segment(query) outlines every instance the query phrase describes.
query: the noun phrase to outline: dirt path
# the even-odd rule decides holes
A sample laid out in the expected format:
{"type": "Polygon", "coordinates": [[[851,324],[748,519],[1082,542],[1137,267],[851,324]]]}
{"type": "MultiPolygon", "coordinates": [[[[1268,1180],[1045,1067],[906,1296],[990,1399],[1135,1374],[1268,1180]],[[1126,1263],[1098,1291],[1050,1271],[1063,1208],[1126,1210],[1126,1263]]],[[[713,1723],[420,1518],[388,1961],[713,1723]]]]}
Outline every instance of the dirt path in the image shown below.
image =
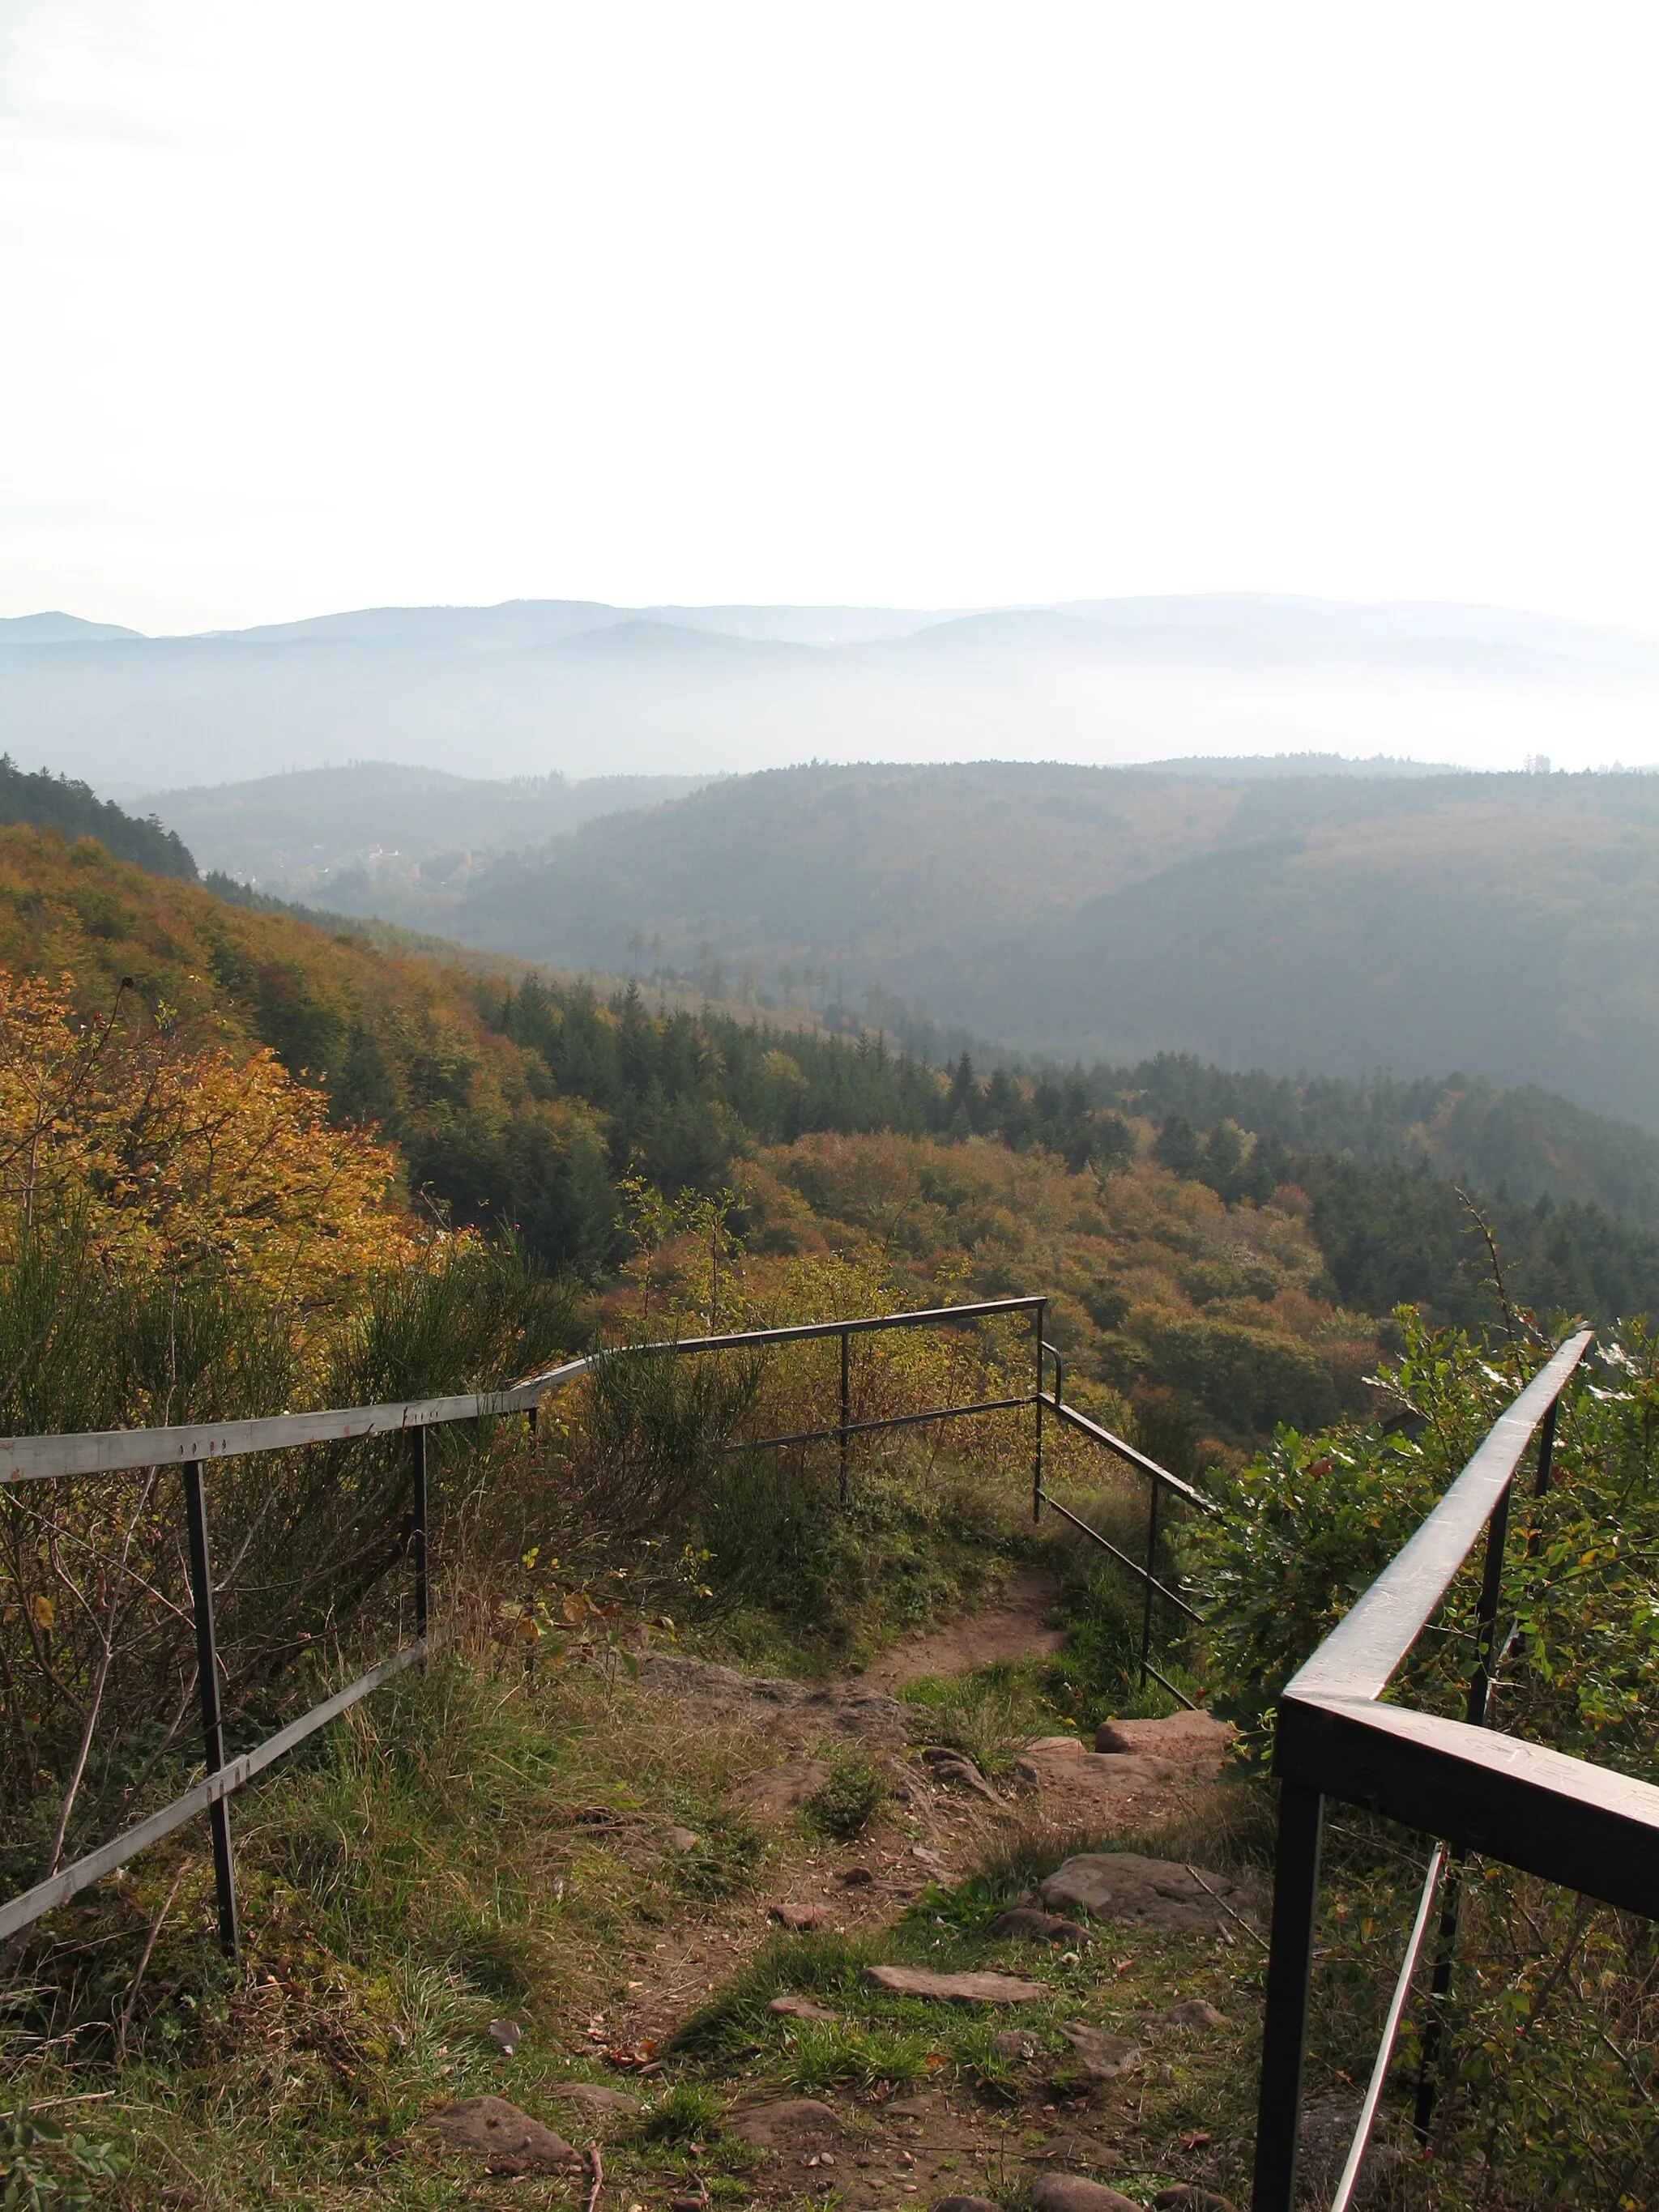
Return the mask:
{"type": "Polygon", "coordinates": [[[950,1677],[994,1662],[1051,1655],[1063,1645],[1065,1632],[1043,1626],[1044,1619],[1055,1603],[1060,1588],[1055,1577],[1040,1570],[1028,1570],[1012,1577],[999,1593],[951,1624],[894,1646],[865,1671],[860,1680],[872,1687],[887,1691],[927,1676],[950,1677]]]}
{"type": "MultiPolygon", "coordinates": [[[[1105,1838],[1146,1828],[1192,1804],[1211,1788],[1221,1756],[1193,1758],[1176,1745],[1099,1757],[1073,1738],[1043,1738],[995,1785],[965,1781],[902,1735],[907,1713],[886,1693],[923,1675],[952,1676],[993,1660],[1054,1650],[1063,1638],[1041,1624],[1057,1592],[1053,1577],[1028,1571],[980,1609],[903,1645],[851,1680],[815,1686],[760,1681],[680,1657],[650,1669],[641,1688],[674,1702],[693,1725],[698,1711],[756,1726],[772,1757],[737,1789],[732,1800],[773,1838],[768,1875],[759,1893],[684,1910],[617,1961],[625,1982],[586,2029],[594,2054],[625,2069],[629,2089],[645,2096],[678,2027],[738,1974],[781,1926],[872,1936],[890,1928],[928,1881],[957,1882],[998,1846],[1034,1833],[1054,1838],[1056,1861],[1085,1836],[1105,1838]],[[807,1842],[796,1811],[836,1744],[852,1738],[886,1770],[895,1795],[885,1812],[848,1843],[807,1842]]],[[[801,2100],[736,2079],[731,2124],[755,2148],[727,2170],[725,2186],[759,2206],[836,2204],[854,2212],[918,2212],[952,2194],[1002,2197],[1048,2174],[1128,2180],[1149,2167],[1202,2188],[1240,2188],[1240,2147],[1211,2129],[1206,2104],[1171,2105],[1168,2121],[1155,2121],[1147,2106],[1177,2100],[1206,2045],[1226,2040],[1237,1933],[1219,1922],[1196,1947],[1142,1928],[1085,1941],[1089,1979],[1073,2002],[1138,2045],[1121,2077],[1090,2081],[1050,2036],[1033,2038],[994,2096],[975,2091],[969,2069],[895,2097],[886,2083],[801,2100]],[[1210,2027],[1160,2027],[1157,2006],[1202,1996],[1210,2027]]],[[[683,2174],[636,2172],[617,2206],[692,2204],[683,2174]]],[[[1053,1972],[1033,1955],[1018,1971],[1053,1972]]]]}

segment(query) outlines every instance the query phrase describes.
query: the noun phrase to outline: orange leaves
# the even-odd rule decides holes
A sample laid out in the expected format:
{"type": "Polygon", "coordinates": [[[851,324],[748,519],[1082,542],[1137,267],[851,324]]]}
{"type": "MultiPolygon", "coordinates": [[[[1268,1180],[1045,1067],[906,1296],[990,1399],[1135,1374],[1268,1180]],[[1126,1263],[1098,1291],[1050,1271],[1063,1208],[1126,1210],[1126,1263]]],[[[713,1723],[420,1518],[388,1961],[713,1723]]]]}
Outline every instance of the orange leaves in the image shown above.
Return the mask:
{"type": "Polygon", "coordinates": [[[69,986],[0,973],[0,1208],[14,1223],[79,1212],[110,1258],[165,1269],[208,1261],[305,1304],[327,1300],[344,1284],[407,1257],[414,1248],[405,1223],[390,1205],[397,1168],[391,1152],[362,1132],[330,1127],[320,1096],[288,1075],[268,1049],[240,1062],[220,1044],[187,1047],[167,1019],[151,1024],[120,1000],[108,1015],[83,1023],[73,1014],[69,986]]]}

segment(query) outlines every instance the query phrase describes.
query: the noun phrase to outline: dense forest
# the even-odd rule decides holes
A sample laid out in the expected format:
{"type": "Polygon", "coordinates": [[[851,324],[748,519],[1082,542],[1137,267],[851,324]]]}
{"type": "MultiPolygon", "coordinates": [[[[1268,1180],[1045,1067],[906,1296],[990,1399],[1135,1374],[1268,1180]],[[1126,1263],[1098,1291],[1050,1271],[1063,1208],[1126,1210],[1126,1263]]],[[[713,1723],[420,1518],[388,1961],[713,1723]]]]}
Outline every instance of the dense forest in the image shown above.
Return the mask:
{"type": "Polygon", "coordinates": [[[85,836],[95,837],[114,857],[131,860],[155,872],[194,880],[198,872],[195,860],[175,830],[163,827],[155,816],[139,819],[110,802],[100,801],[88,784],[43,770],[31,773],[20,769],[8,755],[0,757],[0,824],[23,824],[54,829],[70,842],[85,836]]]}

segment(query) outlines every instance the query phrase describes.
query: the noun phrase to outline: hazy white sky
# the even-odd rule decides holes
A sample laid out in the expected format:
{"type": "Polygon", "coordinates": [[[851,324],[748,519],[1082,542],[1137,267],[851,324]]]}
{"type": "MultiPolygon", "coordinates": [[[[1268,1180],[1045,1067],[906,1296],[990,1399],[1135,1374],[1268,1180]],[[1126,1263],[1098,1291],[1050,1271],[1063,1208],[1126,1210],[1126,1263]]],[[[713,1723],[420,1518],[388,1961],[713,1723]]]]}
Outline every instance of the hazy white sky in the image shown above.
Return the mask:
{"type": "Polygon", "coordinates": [[[594,5],[410,0],[0,0],[0,613],[56,607],[153,629],[238,623],[368,603],[544,597],[953,605],[1211,587],[1496,600],[1659,630],[1659,289],[1654,284],[1659,15],[1645,6],[1102,4],[594,5]]]}

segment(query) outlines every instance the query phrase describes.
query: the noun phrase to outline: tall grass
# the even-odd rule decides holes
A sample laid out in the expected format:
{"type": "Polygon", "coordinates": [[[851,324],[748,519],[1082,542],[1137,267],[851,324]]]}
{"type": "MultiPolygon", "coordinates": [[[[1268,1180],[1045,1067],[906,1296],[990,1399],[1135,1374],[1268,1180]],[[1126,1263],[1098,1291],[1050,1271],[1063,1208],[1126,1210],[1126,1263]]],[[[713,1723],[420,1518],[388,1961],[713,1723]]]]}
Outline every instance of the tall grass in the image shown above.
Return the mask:
{"type": "MultiPolygon", "coordinates": [[[[243,1417],[283,1410],[303,1392],[322,1404],[349,1404],[501,1382],[544,1361],[578,1327],[572,1294],[507,1249],[450,1243],[378,1281],[323,1332],[321,1358],[302,1376],[283,1301],[220,1270],[132,1277],[107,1266],[88,1237],[72,1221],[22,1230],[0,1280],[0,1417],[12,1434],[243,1417]]],[[[180,1486],[171,1468],[11,1486],[0,1495],[0,1683],[7,1721],[0,1744],[1,1871],[13,1885],[39,1878],[173,1790],[195,1755],[195,1641],[180,1486]]],[[[217,1462],[207,1477],[222,1690],[233,1749],[313,1698],[354,1648],[396,1631],[398,1569],[408,1554],[409,1474],[407,1447],[392,1438],[217,1462]]],[[[472,1432],[443,1438],[434,1454],[435,1518],[454,1517],[495,1438],[472,1432]]]]}

